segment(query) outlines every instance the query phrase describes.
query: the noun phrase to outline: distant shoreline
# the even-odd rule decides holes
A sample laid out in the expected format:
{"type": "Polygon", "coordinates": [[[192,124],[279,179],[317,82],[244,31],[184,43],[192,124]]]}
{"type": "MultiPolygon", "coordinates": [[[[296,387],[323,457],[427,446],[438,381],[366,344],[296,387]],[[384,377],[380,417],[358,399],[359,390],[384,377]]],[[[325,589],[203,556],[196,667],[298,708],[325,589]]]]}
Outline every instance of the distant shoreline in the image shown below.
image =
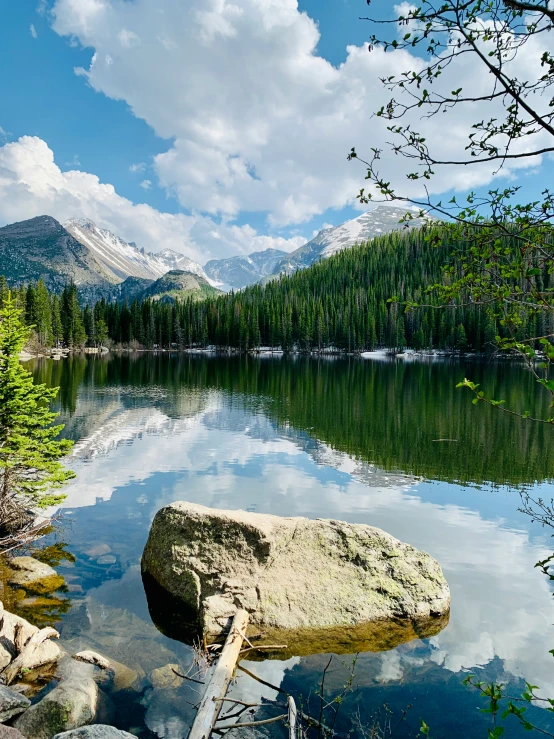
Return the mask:
{"type": "Polygon", "coordinates": [[[333,359],[351,357],[367,360],[389,361],[395,359],[401,359],[407,361],[424,359],[429,360],[452,359],[501,360],[522,361],[521,357],[515,354],[501,353],[489,354],[485,353],[438,350],[416,350],[408,349],[401,351],[397,351],[385,348],[371,351],[350,351],[332,348],[320,350],[292,350],[286,351],[264,347],[245,351],[233,347],[183,348],[174,347],[170,348],[137,348],[119,347],[111,349],[104,347],[99,349],[87,347],[79,350],[71,350],[67,349],[53,350],[44,349],[36,353],[31,353],[25,350],[20,353],[20,360],[25,362],[41,358],[60,360],[69,356],[81,354],[87,355],[126,354],[185,354],[205,356],[240,356],[263,357],[281,357],[285,356],[333,359]]]}

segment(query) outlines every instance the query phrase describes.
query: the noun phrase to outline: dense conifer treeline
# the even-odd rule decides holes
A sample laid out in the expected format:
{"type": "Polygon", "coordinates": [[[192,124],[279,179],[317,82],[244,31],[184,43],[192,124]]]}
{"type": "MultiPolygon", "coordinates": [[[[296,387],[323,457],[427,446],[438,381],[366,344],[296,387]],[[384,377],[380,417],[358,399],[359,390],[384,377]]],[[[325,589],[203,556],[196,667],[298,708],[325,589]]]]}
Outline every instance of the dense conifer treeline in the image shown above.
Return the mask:
{"type": "MultiPolygon", "coordinates": [[[[390,297],[398,296],[403,300],[430,304],[431,298],[424,293],[429,286],[445,279],[441,268],[447,263],[453,245],[444,242],[440,249],[430,245],[421,230],[388,234],[363,245],[345,250],[306,269],[261,286],[253,285],[241,291],[197,301],[191,298],[180,301],[150,300],[122,304],[99,301],[92,307],[79,308],[76,285],[68,285],[60,297],[49,296],[42,282],[18,290],[18,299],[25,310],[26,320],[34,326],[41,345],[64,344],[69,347],[97,346],[109,339],[117,345],[139,345],[146,348],[229,347],[245,352],[264,345],[285,350],[316,351],[331,347],[354,352],[382,347],[485,352],[503,328],[481,307],[469,305],[438,310],[430,306],[406,313],[402,305],[389,302],[390,297]]],[[[536,336],[552,333],[551,318],[538,315],[532,328],[536,336]]],[[[538,278],[548,287],[551,277],[546,273],[538,278]]],[[[6,289],[5,283],[0,283],[0,302],[6,289]]]]}

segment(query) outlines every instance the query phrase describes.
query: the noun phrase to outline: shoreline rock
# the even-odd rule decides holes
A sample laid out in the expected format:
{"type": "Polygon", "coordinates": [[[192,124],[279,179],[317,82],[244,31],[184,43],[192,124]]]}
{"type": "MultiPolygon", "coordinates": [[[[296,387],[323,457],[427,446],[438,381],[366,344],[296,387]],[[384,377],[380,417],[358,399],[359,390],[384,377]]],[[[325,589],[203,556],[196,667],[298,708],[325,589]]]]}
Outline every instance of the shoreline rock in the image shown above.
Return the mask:
{"type": "Polygon", "coordinates": [[[353,524],[332,520],[282,517],[241,511],[222,511],[184,502],[177,502],[163,508],[155,516],[142,559],[142,571],[200,617],[205,635],[216,636],[225,631],[238,607],[249,611],[251,625],[287,630],[333,627],[350,627],[363,623],[403,618],[416,622],[445,616],[450,610],[450,591],[439,564],[427,554],[396,539],[382,530],[363,524],[353,524]]]}

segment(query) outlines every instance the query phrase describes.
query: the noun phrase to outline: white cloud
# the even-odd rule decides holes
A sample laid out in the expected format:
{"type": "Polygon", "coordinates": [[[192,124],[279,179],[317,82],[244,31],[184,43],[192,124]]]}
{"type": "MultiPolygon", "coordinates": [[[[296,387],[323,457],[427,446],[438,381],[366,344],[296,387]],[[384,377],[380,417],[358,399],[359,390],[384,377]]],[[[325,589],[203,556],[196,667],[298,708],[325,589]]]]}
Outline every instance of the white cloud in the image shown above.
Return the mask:
{"type": "MultiPolygon", "coordinates": [[[[153,3],[113,0],[56,0],[53,10],[53,27],[59,34],[75,38],[94,51],[89,68],[81,71],[95,90],[128,103],[135,115],[147,121],[160,136],[174,140],[169,149],[156,157],[153,164],[161,185],[176,195],[185,208],[233,217],[242,211],[268,211],[270,224],[299,223],[327,210],[350,204],[363,181],[364,172],[360,165],[346,162],[346,154],[352,145],[361,153],[372,147],[385,147],[387,122],[371,115],[389,98],[378,78],[423,66],[423,61],[402,50],[386,54],[378,48],[369,54],[366,47],[348,46],[346,61],[337,68],[316,53],[319,33],[314,21],[298,9],[296,0],[240,0],[192,0],[186,3],[164,0],[153,3]]],[[[435,144],[438,155],[463,156],[471,123],[482,115],[479,110],[468,108],[420,122],[416,126],[435,144]]],[[[490,75],[483,75],[468,56],[443,71],[441,82],[447,90],[466,85],[477,94],[490,90],[490,75]]],[[[463,190],[491,181],[493,167],[446,169],[430,183],[434,192],[455,188],[463,190]]],[[[388,178],[397,185],[411,167],[404,159],[387,155],[383,160],[388,178]]],[[[517,63],[527,68],[541,58],[538,36],[525,45],[517,63]]],[[[537,166],[538,158],[511,167],[537,166]]],[[[419,183],[411,183],[411,193],[421,192],[419,183]]],[[[486,113],[494,117],[494,105],[486,113]]]]}
{"type": "Polygon", "coordinates": [[[139,162],[141,163],[137,163],[130,165],[129,170],[130,172],[134,174],[143,172],[146,168],[146,164],[143,162],[139,162]]]}
{"type": "Polygon", "coordinates": [[[149,190],[151,187],[152,183],[150,180],[146,179],[142,181],[139,186],[143,189],[145,190],[149,190]]]}
{"type": "Polygon", "coordinates": [[[30,26],[30,33],[33,38],[36,39],[38,36],[36,29],[33,23],[30,26]]]}
{"type": "Polygon", "coordinates": [[[54,160],[54,153],[43,140],[37,137],[26,136],[0,147],[0,224],[24,220],[35,216],[47,214],[62,222],[72,217],[88,217],[101,226],[110,229],[127,241],[133,241],[149,250],[157,251],[162,248],[172,248],[203,264],[210,259],[248,253],[272,247],[291,251],[306,241],[299,237],[288,239],[258,234],[250,225],[239,226],[223,222],[219,224],[209,217],[161,212],[146,204],[135,204],[117,193],[113,185],[101,182],[97,176],[77,169],[62,172],[54,160]]]}

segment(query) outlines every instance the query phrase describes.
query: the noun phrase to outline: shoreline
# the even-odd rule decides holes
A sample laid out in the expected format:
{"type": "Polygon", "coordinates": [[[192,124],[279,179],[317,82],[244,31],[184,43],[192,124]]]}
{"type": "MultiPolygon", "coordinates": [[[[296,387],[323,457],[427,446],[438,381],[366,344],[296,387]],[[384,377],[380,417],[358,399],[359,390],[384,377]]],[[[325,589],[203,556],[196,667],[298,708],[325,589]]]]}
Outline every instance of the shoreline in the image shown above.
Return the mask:
{"type": "MultiPolygon", "coordinates": [[[[50,350],[44,349],[36,353],[31,353],[25,350],[20,353],[20,361],[24,362],[42,358],[58,360],[74,355],[104,356],[110,354],[186,354],[206,356],[298,357],[307,357],[327,359],[335,359],[351,357],[367,360],[387,361],[401,359],[405,361],[422,360],[459,359],[524,361],[519,355],[506,353],[484,353],[426,349],[422,350],[406,349],[402,351],[397,351],[387,348],[365,351],[349,351],[332,348],[305,350],[296,349],[287,351],[265,347],[257,349],[243,350],[229,347],[155,348],[131,348],[119,346],[111,349],[104,347],[99,349],[87,347],[78,350],[62,349],[50,350]]],[[[542,357],[537,353],[536,361],[542,361],[542,357]]]]}

